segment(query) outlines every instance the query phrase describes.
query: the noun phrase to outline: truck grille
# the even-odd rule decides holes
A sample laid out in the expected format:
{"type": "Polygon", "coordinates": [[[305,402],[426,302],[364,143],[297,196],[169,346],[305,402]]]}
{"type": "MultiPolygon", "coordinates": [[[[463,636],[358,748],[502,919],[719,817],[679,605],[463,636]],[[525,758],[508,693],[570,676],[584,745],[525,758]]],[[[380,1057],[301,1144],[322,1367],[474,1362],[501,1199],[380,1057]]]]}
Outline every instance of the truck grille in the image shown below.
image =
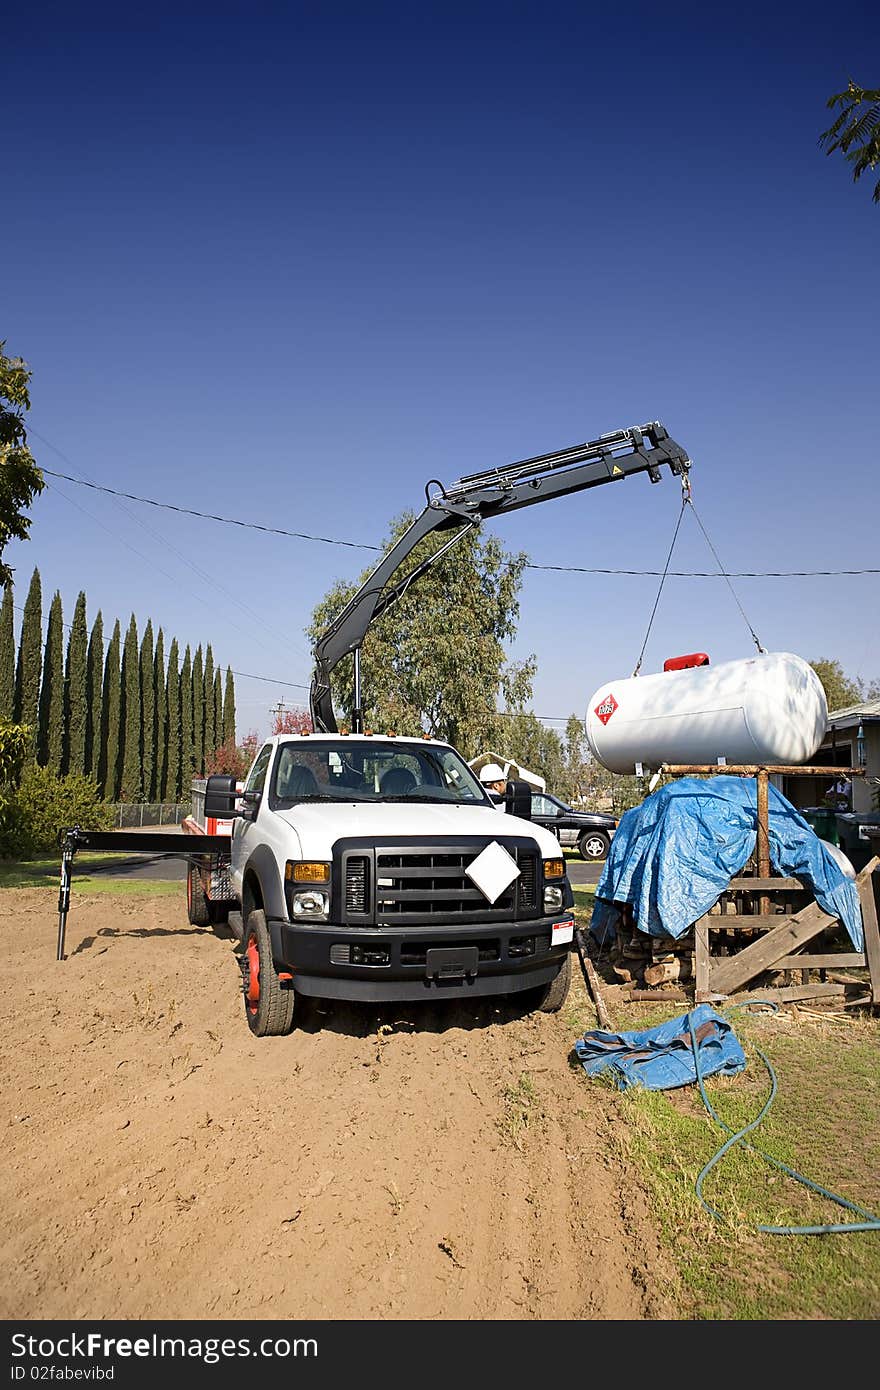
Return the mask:
{"type": "Polygon", "coordinates": [[[457,842],[405,846],[400,844],[354,849],[346,851],[337,845],[337,854],[342,851],[345,917],[357,924],[428,924],[433,921],[489,922],[496,919],[514,920],[538,915],[539,874],[537,848],[530,842],[501,841],[517,863],[521,874],[492,905],[466,874],[466,869],[490,840],[464,844],[457,842]]]}
{"type": "Polygon", "coordinates": [[[345,893],[345,906],[346,914],[355,913],[361,915],[367,911],[367,898],[369,882],[369,859],[365,856],[353,856],[348,859],[346,866],[345,893]]]}

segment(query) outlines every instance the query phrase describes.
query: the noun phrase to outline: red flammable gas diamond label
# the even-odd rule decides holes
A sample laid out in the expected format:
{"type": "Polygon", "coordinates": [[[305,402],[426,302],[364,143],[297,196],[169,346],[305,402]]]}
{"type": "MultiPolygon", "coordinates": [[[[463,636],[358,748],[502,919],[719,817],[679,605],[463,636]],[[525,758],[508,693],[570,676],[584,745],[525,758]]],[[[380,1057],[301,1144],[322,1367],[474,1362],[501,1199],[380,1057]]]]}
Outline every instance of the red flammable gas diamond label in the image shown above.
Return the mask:
{"type": "Polygon", "coordinates": [[[608,722],[618,707],[618,703],[611,692],[595,707],[594,712],[604,727],[608,722]]]}

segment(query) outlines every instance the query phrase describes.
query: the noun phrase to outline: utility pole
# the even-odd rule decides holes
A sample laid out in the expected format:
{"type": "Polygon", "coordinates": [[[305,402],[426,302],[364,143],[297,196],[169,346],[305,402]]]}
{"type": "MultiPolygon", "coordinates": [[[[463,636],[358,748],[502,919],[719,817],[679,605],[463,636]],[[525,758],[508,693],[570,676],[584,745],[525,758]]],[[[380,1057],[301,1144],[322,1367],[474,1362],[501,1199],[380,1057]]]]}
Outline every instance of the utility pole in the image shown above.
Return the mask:
{"type": "Polygon", "coordinates": [[[281,731],[284,716],[287,712],[287,705],[283,698],[279,698],[277,704],[271,707],[269,712],[273,717],[273,727],[275,731],[281,731]]]}

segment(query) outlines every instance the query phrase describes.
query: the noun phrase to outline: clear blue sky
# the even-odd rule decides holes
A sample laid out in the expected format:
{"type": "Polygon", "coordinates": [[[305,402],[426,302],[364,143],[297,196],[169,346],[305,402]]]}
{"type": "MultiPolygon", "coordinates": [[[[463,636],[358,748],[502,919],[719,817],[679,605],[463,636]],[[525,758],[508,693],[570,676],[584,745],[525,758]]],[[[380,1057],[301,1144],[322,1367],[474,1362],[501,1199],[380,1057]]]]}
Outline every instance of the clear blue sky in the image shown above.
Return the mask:
{"type": "MultiPolygon", "coordinates": [[[[44,465],[180,504],[325,535],[376,544],[397,512],[422,505],[424,484],[659,418],[692,455],[695,503],[728,568],[755,570],[878,567],[878,250],[880,210],[840,160],[817,150],[827,96],[847,83],[880,84],[880,16],[873,6],[762,6],[538,4],[153,6],[134,16],[114,7],[36,5],[3,15],[4,140],[0,336],[33,366],[33,451],[44,465]]],[[[239,670],[307,684],[311,668],[304,629],[313,606],[337,577],[355,577],[369,553],[252,534],[125,504],[61,482],[34,502],[31,541],[8,547],[21,605],[35,563],[47,594],[60,587],[68,622],[80,587],[107,619],[150,616],[185,643],[212,640],[217,658],[239,670]]],[[[515,655],[537,654],[534,708],[543,717],[581,713],[600,682],[633,670],[657,580],[526,572],[515,655]]],[[[661,569],[679,507],[678,483],[641,478],[521,512],[495,527],[505,544],[544,564],[661,569]]],[[[880,677],[880,575],[860,578],[741,580],[738,592],[766,648],[839,658],[849,673],[880,677]]],[[[750,654],[751,638],[720,580],[669,580],[643,668],[656,671],[670,653],[706,649],[715,661],[750,654]]],[[[307,692],[238,679],[239,728],[267,727],[269,704],[307,692]]],[[[715,568],[696,525],[686,517],[675,567],[715,568]]]]}

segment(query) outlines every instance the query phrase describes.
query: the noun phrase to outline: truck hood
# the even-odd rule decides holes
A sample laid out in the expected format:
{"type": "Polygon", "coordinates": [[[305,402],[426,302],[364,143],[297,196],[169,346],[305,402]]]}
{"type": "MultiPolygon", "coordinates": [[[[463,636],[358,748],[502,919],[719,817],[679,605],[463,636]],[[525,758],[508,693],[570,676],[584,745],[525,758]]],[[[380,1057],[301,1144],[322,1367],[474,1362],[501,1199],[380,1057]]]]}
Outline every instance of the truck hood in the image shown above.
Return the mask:
{"type": "Polygon", "coordinates": [[[559,858],[562,853],[557,838],[549,831],[529,821],[511,816],[498,809],[454,805],[415,803],[336,802],[312,804],[304,803],[292,809],[274,812],[278,818],[290,826],[298,835],[302,859],[328,859],[336,840],[350,837],[411,838],[438,836],[476,836],[501,839],[507,836],[528,837],[535,841],[543,857],[559,858]]]}

